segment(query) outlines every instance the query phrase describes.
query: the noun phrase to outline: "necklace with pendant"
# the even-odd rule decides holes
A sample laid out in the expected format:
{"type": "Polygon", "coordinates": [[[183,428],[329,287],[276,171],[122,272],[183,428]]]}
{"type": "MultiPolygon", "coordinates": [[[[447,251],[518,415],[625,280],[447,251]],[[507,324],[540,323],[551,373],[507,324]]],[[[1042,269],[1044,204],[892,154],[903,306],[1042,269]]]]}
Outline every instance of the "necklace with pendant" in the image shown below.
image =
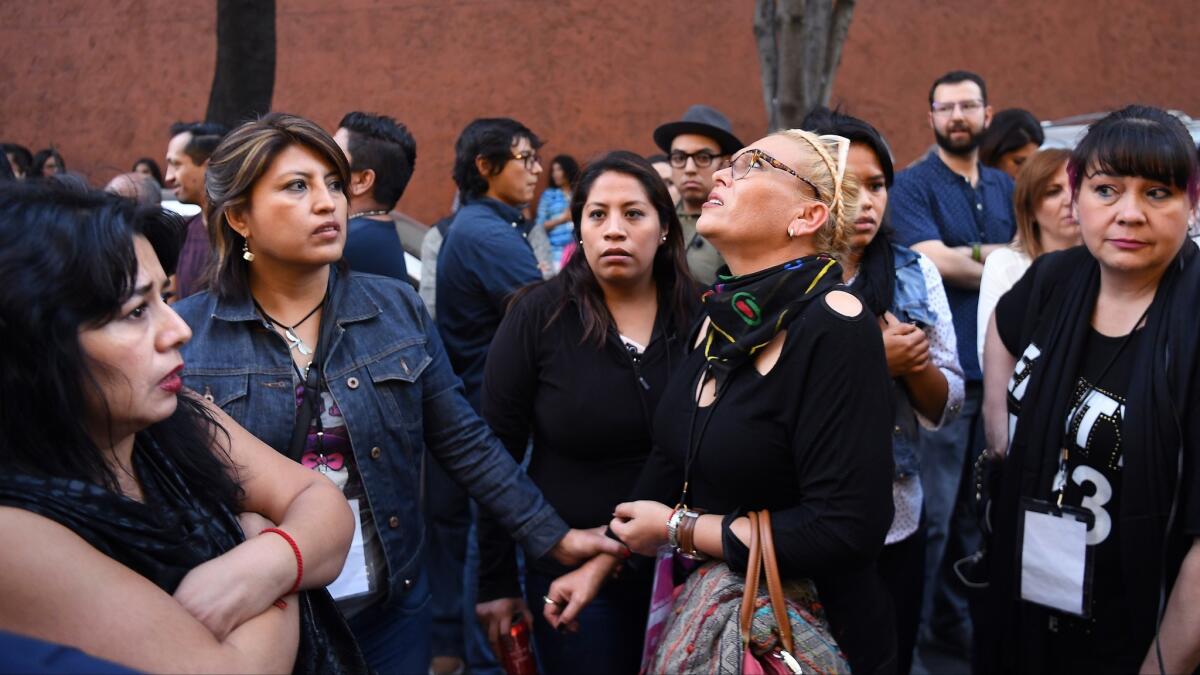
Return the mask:
{"type": "Polygon", "coordinates": [[[387,215],[391,212],[385,208],[380,210],[372,210],[355,213],[350,215],[348,219],[352,219],[362,217],[369,217],[387,215]]]}
{"type": "Polygon", "coordinates": [[[254,305],[265,320],[264,325],[269,329],[282,328],[283,336],[288,342],[289,350],[297,350],[301,355],[308,356],[313,354],[313,350],[305,344],[303,340],[295,333],[295,329],[304,323],[316,313],[324,304],[325,298],[323,297],[320,303],[311,310],[301,319],[293,325],[288,326],[270,316],[255,300],[254,305]]]}

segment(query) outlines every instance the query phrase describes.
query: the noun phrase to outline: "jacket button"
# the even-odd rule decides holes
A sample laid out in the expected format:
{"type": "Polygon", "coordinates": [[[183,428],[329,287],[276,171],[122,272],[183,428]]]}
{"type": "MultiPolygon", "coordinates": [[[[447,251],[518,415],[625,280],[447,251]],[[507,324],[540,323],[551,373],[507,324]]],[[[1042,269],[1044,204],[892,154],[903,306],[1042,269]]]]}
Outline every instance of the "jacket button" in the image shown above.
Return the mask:
{"type": "Polygon", "coordinates": [[[901,427],[898,425],[897,424],[894,428],[894,433],[898,433],[897,434],[901,433],[901,427]]]}
{"type": "Polygon", "coordinates": [[[393,529],[398,528],[400,524],[400,520],[398,516],[393,516],[389,518],[388,523],[389,527],[393,529]]]}
{"type": "Polygon", "coordinates": [[[376,446],[370,450],[370,457],[373,459],[377,459],[381,456],[382,452],[380,447],[376,446]]]}
{"type": "Polygon", "coordinates": [[[359,380],[355,377],[349,377],[346,381],[346,385],[351,389],[357,389],[359,385],[359,380]]]}
{"type": "Polygon", "coordinates": [[[411,590],[411,589],[413,585],[413,581],[410,579],[405,579],[403,582],[404,587],[405,591],[411,590]]]}

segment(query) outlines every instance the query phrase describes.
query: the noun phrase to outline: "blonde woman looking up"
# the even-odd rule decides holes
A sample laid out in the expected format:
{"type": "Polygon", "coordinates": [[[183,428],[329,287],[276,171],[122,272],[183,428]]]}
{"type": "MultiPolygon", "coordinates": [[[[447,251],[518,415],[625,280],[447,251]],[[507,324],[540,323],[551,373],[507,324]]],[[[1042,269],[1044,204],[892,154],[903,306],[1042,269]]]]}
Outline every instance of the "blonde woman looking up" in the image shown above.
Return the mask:
{"type": "MultiPolygon", "coordinates": [[[[890,387],[880,329],[859,298],[844,288],[838,258],[847,250],[858,197],[858,184],[845,172],[849,140],[789,129],[766,137],[735,153],[730,166],[714,173],[714,185],[697,224],[698,232],[718,249],[728,264],[702,297],[707,317],[687,342],[689,351],[664,392],[653,423],[654,447],[630,501],[617,506],[610,529],[637,554],[652,555],[665,543],[687,554],[722,560],[741,573],[747,566],[749,528],[746,511],[769,509],[781,576],[785,581],[813,579],[835,637],[856,673],[894,669],[895,645],[890,602],[874,567],[893,516],[890,387]],[[679,524],[671,538],[663,525],[670,520],[679,524]],[[678,532],[692,533],[680,543],[678,532]]],[[[703,662],[657,662],[653,670],[691,671],[711,665],[703,662]]],[[[553,585],[547,597],[563,602],[571,595],[566,577],[553,585]]]]}

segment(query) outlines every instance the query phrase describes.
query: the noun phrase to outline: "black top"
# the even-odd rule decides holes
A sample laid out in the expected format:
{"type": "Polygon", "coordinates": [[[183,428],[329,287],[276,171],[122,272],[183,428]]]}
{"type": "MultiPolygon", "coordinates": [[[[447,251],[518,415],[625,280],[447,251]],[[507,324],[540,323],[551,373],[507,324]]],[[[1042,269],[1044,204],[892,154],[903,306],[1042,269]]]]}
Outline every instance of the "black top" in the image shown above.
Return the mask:
{"type": "MultiPolygon", "coordinates": [[[[1090,619],[1055,612],[1064,649],[1085,650],[1090,658],[1113,664],[1114,672],[1131,672],[1139,668],[1147,646],[1133,640],[1125,624],[1124,584],[1121,566],[1121,526],[1120,509],[1124,458],[1121,440],[1134,359],[1143,331],[1130,336],[1109,337],[1089,328],[1067,418],[1063,421],[1064,439],[1068,452],[1063,505],[1087,508],[1095,519],[1088,532],[1088,547],[1094,547],[1090,619]]],[[[1023,284],[1002,298],[995,311],[997,330],[1007,349],[1019,349],[1022,328],[1031,286],[1023,284]]],[[[1021,390],[1013,389],[1008,393],[1008,413],[1017,418],[1021,413],[1021,390]]],[[[1038,498],[1053,502],[1053,494],[1044,494],[1038,498]]]]}
{"type": "MultiPolygon", "coordinates": [[[[684,330],[675,327],[661,305],[649,343],[642,354],[634,356],[611,329],[602,348],[593,340],[583,342],[583,326],[576,304],[569,304],[554,322],[546,326],[561,297],[562,284],[554,281],[536,286],[514,304],[500,324],[488,354],[482,391],[482,416],[517,460],[523,460],[531,434],[534,449],[527,472],[557,512],[572,528],[590,528],[608,524],[614,507],[627,499],[651,449],[650,416],[658,404],[671,370],[682,363],[684,330]]],[[[511,537],[487,517],[480,524],[481,568],[479,601],[520,596],[511,537]]],[[[535,568],[548,563],[530,562],[535,568]]]]}
{"type": "MultiPolygon", "coordinates": [[[[634,499],[649,499],[670,505],[679,501],[691,426],[700,440],[691,472],[689,506],[712,513],[740,515],[749,510],[770,509],[780,574],[785,578],[813,578],[835,634],[855,673],[894,668],[894,623],[890,602],[873,567],[893,517],[890,385],[880,331],[867,310],[852,320],[832,310],[822,296],[790,324],[778,363],[764,376],[749,363],[733,371],[716,401],[696,414],[696,386],[705,365],[703,350],[693,350],[668,386],[655,416],[655,447],[635,490],[634,499]]],[[[725,518],[724,558],[733,569],[745,570],[749,549],[728,530],[733,518],[725,518]]]]}

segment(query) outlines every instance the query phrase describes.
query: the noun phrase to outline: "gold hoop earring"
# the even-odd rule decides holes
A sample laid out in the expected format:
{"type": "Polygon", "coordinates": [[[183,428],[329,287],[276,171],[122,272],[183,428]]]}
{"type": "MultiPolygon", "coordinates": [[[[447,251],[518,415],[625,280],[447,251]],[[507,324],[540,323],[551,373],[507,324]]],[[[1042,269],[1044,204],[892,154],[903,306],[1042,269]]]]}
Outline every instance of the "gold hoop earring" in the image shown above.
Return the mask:
{"type": "Polygon", "coordinates": [[[255,254],[249,250],[248,241],[244,240],[243,244],[243,248],[242,257],[246,262],[253,262],[255,258],[255,254]]]}

